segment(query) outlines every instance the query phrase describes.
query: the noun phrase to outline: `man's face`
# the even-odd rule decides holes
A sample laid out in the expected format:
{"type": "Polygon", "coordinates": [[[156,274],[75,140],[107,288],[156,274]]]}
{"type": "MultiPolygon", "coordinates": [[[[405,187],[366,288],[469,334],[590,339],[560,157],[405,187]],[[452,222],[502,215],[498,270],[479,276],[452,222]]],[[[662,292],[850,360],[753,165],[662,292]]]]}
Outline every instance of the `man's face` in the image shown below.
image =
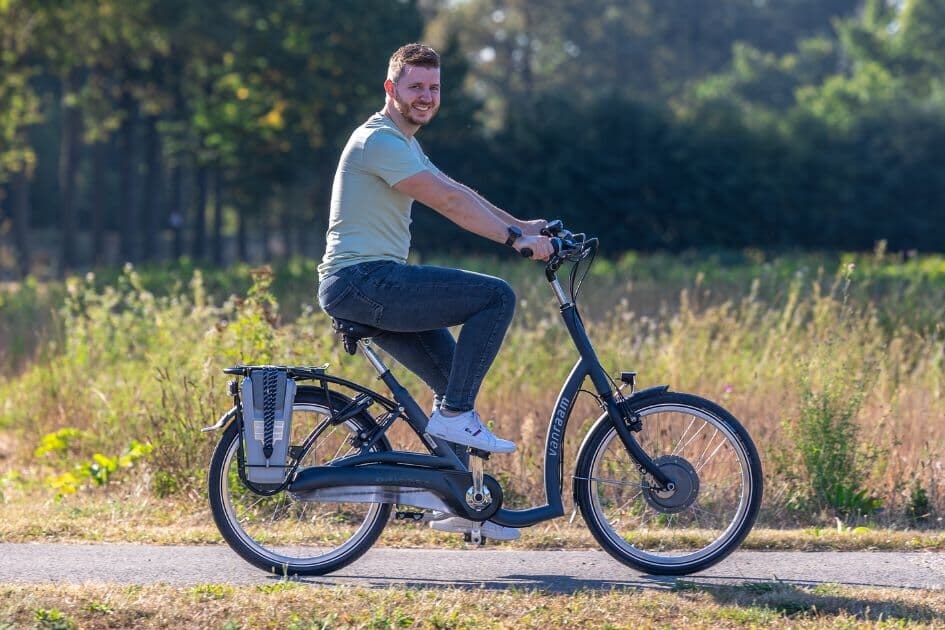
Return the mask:
{"type": "Polygon", "coordinates": [[[391,94],[393,102],[397,110],[409,124],[421,126],[430,122],[439,109],[440,101],[440,68],[431,68],[407,65],[397,82],[391,84],[391,94]]]}

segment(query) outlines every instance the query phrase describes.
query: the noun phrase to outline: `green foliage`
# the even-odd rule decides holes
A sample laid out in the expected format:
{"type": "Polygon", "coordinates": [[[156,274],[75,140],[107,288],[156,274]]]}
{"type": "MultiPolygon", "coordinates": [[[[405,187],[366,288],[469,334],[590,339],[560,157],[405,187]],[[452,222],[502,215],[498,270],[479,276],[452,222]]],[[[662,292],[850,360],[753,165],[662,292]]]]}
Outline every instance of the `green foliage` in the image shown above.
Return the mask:
{"type": "Polygon", "coordinates": [[[909,494],[909,498],[907,506],[907,516],[913,525],[920,525],[930,521],[932,514],[932,505],[927,491],[921,484],[918,479],[915,479],[909,494]]]}
{"type": "MultiPolygon", "coordinates": [[[[435,42],[444,54],[444,102],[438,119],[419,136],[435,163],[518,215],[562,216],[612,235],[612,254],[633,248],[683,250],[693,246],[864,249],[885,238],[893,250],[940,250],[945,234],[939,215],[945,194],[940,147],[945,143],[944,13],[938,1],[796,0],[784,3],[723,0],[698,6],[679,0],[547,2],[538,10],[528,2],[373,2],[357,4],[304,0],[267,5],[249,2],[179,2],[37,3],[9,0],[0,23],[0,202],[29,208],[10,227],[63,229],[65,180],[73,179],[79,221],[75,240],[80,265],[103,259],[105,230],[120,228],[121,261],[173,251],[166,225],[169,210],[187,218],[177,245],[190,242],[196,259],[206,258],[205,212],[184,191],[222,210],[213,229],[223,238],[272,242],[277,222],[285,250],[318,255],[336,157],[351,128],[381,105],[384,62],[395,46],[414,39],[435,42]],[[59,165],[59,155],[81,126],[74,165],[59,165]],[[32,183],[14,196],[7,180],[21,175],[32,183]],[[119,162],[129,166],[118,174],[107,166],[119,162]]],[[[416,242],[422,253],[489,248],[480,238],[461,236],[446,220],[418,208],[416,242]]],[[[18,273],[46,257],[47,243],[40,254],[19,251],[18,273]]]]}
{"type": "Polygon", "coordinates": [[[861,488],[864,472],[859,461],[856,418],[865,392],[860,384],[843,382],[842,377],[832,377],[821,391],[814,391],[805,376],[802,381],[803,394],[800,418],[786,424],[789,440],[800,455],[813,502],[819,508],[830,507],[843,517],[870,514],[882,504],[861,488]]]}
{"type": "Polygon", "coordinates": [[[189,589],[190,594],[199,599],[222,599],[233,593],[233,587],[225,584],[199,584],[189,589]]]}
{"type": "MultiPolygon", "coordinates": [[[[641,387],[662,383],[718,400],[741,418],[766,453],[766,520],[778,523],[793,519],[807,525],[822,518],[821,510],[853,521],[862,515],[909,523],[910,505],[921,506],[921,494],[910,486],[917,478],[935,515],[942,510],[943,487],[933,468],[919,477],[921,462],[935,463],[939,427],[927,421],[942,414],[945,264],[941,256],[918,255],[904,262],[881,248],[871,254],[768,256],[756,250],[669,255],[633,254],[598,261],[580,296],[582,315],[604,365],[612,371],[639,370],[641,387]]],[[[238,267],[229,275],[217,270],[124,268],[68,281],[69,291],[38,287],[31,298],[58,312],[57,336],[37,350],[35,359],[0,383],[0,427],[18,440],[9,461],[23,479],[2,486],[11,495],[24,483],[42,483],[51,494],[149,492],[154,496],[199,496],[204,490],[206,466],[217,434],[199,433],[232,407],[220,369],[234,363],[330,364],[332,372],[370,385],[377,377],[360,357],[347,357],[331,332],[327,317],[312,305],[312,260],[257,270],[238,267]],[[54,294],[68,305],[48,303],[54,294]]],[[[576,356],[551,301],[539,266],[508,258],[426,259],[422,262],[462,266],[509,279],[520,299],[515,321],[478,400],[485,421],[520,444],[521,456],[490,471],[508,485],[508,498],[521,505],[543,497],[539,476],[544,428],[558,383],[567,376],[576,356]]],[[[575,442],[565,444],[568,458],[576,451],[582,428],[600,412],[588,403],[574,413],[575,442]]],[[[416,378],[393,363],[395,373],[426,409],[431,395],[416,378]]],[[[19,302],[25,313],[42,311],[35,303],[19,302]]]]}
{"type": "Polygon", "coordinates": [[[78,627],[76,622],[60,611],[55,608],[49,609],[39,608],[34,610],[34,620],[39,628],[46,630],[73,630],[78,627]]]}
{"type": "Polygon", "coordinates": [[[842,266],[831,291],[840,301],[825,300],[815,305],[811,316],[820,329],[820,342],[798,366],[797,380],[801,395],[798,414],[782,423],[788,441],[782,462],[798,462],[787,465],[794,477],[794,495],[792,499],[807,509],[830,510],[838,518],[855,519],[874,514],[883,506],[883,500],[865,487],[871,466],[879,457],[878,451],[862,443],[857,417],[874,383],[874,367],[881,358],[873,354],[880,349],[870,347],[848,348],[857,336],[850,327],[858,325],[857,313],[848,300],[855,265],[842,266]]]}
{"type": "Polygon", "coordinates": [[[94,486],[106,486],[112,479],[113,475],[121,470],[130,469],[146,457],[154,449],[150,444],[143,444],[134,439],[121,455],[109,456],[96,452],[87,460],[75,462],[81,441],[88,441],[92,436],[89,432],[67,427],[43,436],[38,447],[34,452],[34,457],[43,459],[53,467],[59,469],[72,467],[71,469],[47,477],[47,484],[56,494],[57,498],[76,493],[85,482],[89,482],[94,486]]]}
{"type": "Polygon", "coordinates": [[[104,615],[114,614],[114,608],[105,603],[95,601],[91,601],[86,605],[85,609],[91,612],[98,613],[104,615]]]}
{"type": "Polygon", "coordinates": [[[38,447],[34,452],[34,457],[52,456],[61,461],[65,459],[69,455],[70,447],[74,447],[76,442],[84,437],[88,437],[88,433],[79,430],[74,428],[67,427],[43,436],[38,447]]]}

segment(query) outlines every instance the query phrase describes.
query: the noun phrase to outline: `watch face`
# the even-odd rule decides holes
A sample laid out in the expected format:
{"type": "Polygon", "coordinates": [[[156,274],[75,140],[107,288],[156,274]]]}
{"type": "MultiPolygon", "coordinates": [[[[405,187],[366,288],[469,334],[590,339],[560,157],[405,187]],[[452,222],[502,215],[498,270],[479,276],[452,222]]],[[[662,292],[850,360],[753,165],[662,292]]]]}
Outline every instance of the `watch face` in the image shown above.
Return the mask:
{"type": "Polygon", "coordinates": [[[506,243],[507,246],[512,246],[517,239],[523,235],[523,233],[521,229],[515,226],[508,226],[507,230],[508,232],[508,237],[506,243]]]}

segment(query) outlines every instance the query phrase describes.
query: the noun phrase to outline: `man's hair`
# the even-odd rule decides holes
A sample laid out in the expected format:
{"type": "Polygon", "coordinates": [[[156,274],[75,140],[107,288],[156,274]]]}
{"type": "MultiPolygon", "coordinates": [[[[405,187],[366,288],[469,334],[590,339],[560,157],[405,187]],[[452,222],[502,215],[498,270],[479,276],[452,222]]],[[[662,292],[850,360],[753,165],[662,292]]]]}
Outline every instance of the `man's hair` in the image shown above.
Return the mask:
{"type": "Polygon", "coordinates": [[[432,47],[417,43],[412,43],[403,46],[393,53],[389,61],[387,78],[394,82],[398,81],[401,76],[406,65],[434,68],[440,68],[440,59],[438,54],[432,47]]]}

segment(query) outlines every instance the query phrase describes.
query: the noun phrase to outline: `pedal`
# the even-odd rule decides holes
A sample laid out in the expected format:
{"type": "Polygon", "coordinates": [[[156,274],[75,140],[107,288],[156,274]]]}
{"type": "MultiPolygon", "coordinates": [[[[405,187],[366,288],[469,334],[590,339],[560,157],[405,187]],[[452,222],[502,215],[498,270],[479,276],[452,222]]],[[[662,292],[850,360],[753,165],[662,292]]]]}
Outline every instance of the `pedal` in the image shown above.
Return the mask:
{"type": "Polygon", "coordinates": [[[473,447],[468,447],[468,451],[470,455],[478,457],[484,460],[488,460],[491,454],[490,452],[481,450],[473,447]]]}
{"type": "Polygon", "coordinates": [[[424,520],[425,512],[405,511],[395,511],[395,520],[404,520],[409,521],[420,522],[424,520]]]}
{"type": "Polygon", "coordinates": [[[434,518],[434,512],[412,512],[409,510],[400,510],[394,513],[394,521],[412,521],[416,523],[428,521],[434,521],[447,517],[441,515],[434,518]]]}

